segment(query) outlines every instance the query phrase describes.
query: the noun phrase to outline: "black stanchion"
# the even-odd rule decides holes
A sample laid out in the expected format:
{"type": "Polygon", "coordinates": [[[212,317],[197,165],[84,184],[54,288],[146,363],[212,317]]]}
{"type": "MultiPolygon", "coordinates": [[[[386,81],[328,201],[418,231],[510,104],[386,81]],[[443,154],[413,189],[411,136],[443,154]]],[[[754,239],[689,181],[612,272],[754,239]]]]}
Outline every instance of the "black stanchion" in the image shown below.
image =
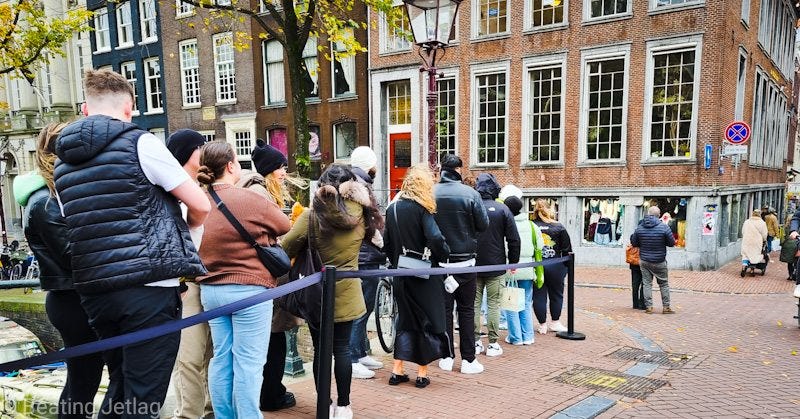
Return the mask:
{"type": "Polygon", "coordinates": [[[567,302],[568,306],[568,328],[567,332],[560,332],[556,333],[557,337],[572,340],[583,340],[586,338],[584,334],[580,333],[574,331],[574,292],[575,272],[574,253],[570,253],[567,263],[568,271],[568,298],[567,302]]]}
{"type": "Polygon", "coordinates": [[[317,400],[316,419],[328,419],[329,415],[331,383],[333,332],[334,322],[334,305],[336,274],[336,268],[332,266],[326,266],[323,273],[322,283],[323,287],[322,300],[322,317],[320,326],[319,347],[319,361],[317,387],[317,400]]]}

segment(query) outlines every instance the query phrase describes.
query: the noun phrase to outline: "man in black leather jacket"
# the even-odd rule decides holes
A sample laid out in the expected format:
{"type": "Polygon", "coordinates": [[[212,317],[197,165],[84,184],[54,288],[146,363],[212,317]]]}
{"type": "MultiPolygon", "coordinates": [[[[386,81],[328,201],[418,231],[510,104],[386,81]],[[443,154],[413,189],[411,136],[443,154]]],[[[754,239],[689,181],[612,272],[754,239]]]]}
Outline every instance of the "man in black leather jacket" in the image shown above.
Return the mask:
{"type": "MultiPolygon", "coordinates": [[[[478,192],[462,183],[460,171],[463,161],[457,156],[449,154],[442,158],[441,182],[435,186],[435,193],[437,209],[435,219],[451,250],[449,263],[473,260],[473,266],[477,251],[477,239],[478,233],[486,230],[489,224],[488,216],[478,192]]],[[[462,358],[461,373],[481,373],[484,367],[475,358],[475,339],[473,327],[476,286],[476,273],[453,275],[459,285],[454,292],[445,294],[446,329],[450,345],[450,354],[454,356],[453,335],[453,315],[454,303],[457,304],[460,340],[459,346],[462,358]]],[[[445,370],[452,370],[453,357],[441,359],[439,366],[445,370]]]]}

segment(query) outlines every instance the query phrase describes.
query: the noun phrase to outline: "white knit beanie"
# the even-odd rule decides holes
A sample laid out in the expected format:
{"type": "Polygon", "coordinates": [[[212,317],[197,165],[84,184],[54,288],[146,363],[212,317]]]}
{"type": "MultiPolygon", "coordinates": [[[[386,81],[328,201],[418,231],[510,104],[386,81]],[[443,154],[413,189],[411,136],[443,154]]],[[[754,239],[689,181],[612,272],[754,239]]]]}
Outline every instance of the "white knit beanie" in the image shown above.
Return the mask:
{"type": "Polygon", "coordinates": [[[512,184],[508,184],[501,189],[499,195],[499,200],[503,201],[510,196],[515,196],[518,198],[522,199],[523,193],[521,189],[512,184]]]}
{"type": "Polygon", "coordinates": [[[377,166],[377,157],[375,153],[371,148],[364,146],[359,146],[352,151],[350,161],[351,166],[360,168],[365,171],[368,171],[373,168],[377,166]]]}

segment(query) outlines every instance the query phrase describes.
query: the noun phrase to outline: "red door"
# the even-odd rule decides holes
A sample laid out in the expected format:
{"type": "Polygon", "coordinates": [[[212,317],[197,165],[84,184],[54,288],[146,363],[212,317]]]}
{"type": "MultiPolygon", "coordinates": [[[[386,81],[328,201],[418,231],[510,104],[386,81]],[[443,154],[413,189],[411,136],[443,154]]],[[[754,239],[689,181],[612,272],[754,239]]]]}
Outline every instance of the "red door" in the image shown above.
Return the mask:
{"type": "Polygon", "coordinates": [[[395,134],[390,134],[389,140],[390,144],[389,178],[390,196],[393,198],[400,189],[402,182],[407,170],[411,165],[411,133],[397,133],[395,134]]]}

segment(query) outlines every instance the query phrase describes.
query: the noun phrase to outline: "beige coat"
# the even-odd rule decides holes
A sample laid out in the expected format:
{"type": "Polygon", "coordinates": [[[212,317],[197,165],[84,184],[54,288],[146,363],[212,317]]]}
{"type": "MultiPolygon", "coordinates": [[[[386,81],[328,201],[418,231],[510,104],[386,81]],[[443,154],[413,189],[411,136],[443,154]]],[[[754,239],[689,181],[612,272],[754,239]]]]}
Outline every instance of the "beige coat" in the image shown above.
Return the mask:
{"type": "Polygon", "coordinates": [[[776,215],[772,213],[768,213],[764,218],[767,225],[768,235],[774,237],[778,237],[779,233],[779,225],[778,220],[776,215]]]}
{"type": "Polygon", "coordinates": [[[741,255],[743,260],[749,260],[751,264],[759,263],[763,261],[762,247],[767,238],[767,224],[758,216],[752,216],[744,222],[742,229],[742,234],[741,255]]]}

